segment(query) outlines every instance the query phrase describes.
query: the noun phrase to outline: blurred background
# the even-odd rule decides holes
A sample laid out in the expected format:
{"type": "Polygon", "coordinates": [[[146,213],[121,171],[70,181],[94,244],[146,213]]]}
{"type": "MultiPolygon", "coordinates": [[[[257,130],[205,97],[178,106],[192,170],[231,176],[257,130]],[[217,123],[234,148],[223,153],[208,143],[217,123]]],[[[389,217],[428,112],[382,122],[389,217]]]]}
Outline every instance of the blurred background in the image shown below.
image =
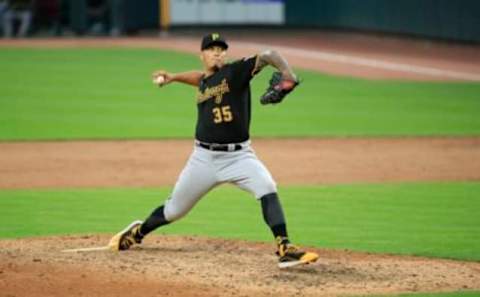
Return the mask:
{"type": "Polygon", "coordinates": [[[284,30],[288,28],[368,31],[369,32],[414,36],[424,38],[476,43],[480,42],[480,0],[461,0],[457,1],[445,0],[320,0],[0,0],[1,35],[6,38],[58,36],[123,36],[156,34],[159,30],[163,32],[203,29],[211,27],[226,29],[238,29],[263,28],[275,30],[284,30]]]}

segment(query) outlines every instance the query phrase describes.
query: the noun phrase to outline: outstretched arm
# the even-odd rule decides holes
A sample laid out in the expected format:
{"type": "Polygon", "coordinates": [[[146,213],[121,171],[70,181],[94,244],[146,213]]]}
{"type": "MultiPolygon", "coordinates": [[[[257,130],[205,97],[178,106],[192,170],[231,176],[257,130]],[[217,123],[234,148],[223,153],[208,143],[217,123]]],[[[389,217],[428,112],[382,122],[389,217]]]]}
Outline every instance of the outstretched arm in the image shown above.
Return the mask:
{"type": "Polygon", "coordinates": [[[264,68],[265,66],[270,65],[274,67],[280,71],[285,78],[296,82],[297,78],[292,69],[288,64],[288,63],[284,57],[280,55],[277,51],[273,50],[266,50],[259,54],[258,57],[256,67],[255,69],[257,72],[264,68]]]}
{"type": "Polygon", "coordinates": [[[172,82],[178,82],[188,84],[193,86],[198,87],[198,86],[203,75],[203,73],[199,71],[193,71],[178,73],[170,73],[163,70],[158,70],[160,71],[155,71],[152,75],[153,83],[161,87],[172,82]],[[160,77],[163,77],[163,81],[161,80],[156,80],[160,77]]]}

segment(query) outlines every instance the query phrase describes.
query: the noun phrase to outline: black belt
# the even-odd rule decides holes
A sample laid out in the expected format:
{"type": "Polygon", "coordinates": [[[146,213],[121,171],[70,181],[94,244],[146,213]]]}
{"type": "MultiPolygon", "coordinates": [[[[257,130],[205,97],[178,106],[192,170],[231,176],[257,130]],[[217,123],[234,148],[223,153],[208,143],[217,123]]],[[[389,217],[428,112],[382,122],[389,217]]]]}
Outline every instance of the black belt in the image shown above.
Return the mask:
{"type": "Polygon", "coordinates": [[[198,142],[197,140],[196,144],[197,146],[213,151],[222,151],[229,152],[241,150],[243,147],[242,145],[238,144],[222,144],[208,143],[198,142]]]}

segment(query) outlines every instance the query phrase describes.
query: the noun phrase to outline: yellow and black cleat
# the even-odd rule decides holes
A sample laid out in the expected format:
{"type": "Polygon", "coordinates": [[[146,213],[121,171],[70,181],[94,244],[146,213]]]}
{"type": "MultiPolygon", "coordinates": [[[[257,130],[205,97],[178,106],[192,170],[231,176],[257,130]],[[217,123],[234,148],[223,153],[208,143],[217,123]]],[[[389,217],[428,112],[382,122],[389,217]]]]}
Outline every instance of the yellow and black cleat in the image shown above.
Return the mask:
{"type": "MultiPolygon", "coordinates": [[[[279,256],[279,260],[278,267],[281,268],[286,268],[304,264],[308,264],[318,261],[319,255],[313,252],[308,252],[300,250],[299,248],[291,244],[287,241],[288,242],[281,243],[278,244],[278,250],[276,254],[279,256]]],[[[281,242],[281,238],[276,239],[281,242]]]]}
{"type": "Polygon", "coordinates": [[[118,251],[125,250],[129,249],[132,245],[141,243],[141,237],[137,236],[139,233],[139,229],[143,222],[138,220],[133,222],[123,230],[118,233],[112,237],[108,245],[112,251],[118,251]]]}

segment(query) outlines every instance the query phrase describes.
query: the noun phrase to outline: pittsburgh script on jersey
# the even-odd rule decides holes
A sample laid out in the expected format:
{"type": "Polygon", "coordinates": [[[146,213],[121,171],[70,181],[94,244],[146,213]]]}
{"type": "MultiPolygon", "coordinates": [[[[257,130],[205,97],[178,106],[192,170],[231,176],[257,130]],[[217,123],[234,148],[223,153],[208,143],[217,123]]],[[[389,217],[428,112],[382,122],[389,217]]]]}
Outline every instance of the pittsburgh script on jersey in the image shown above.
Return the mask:
{"type": "Polygon", "coordinates": [[[202,92],[199,91],[197,97],[197,103],[200,103],[209,99],[213,97],[215,98],[215,102],[216,104],[220,104],[222,100],[224,94],[225,94],[231,91],[230,90],[227,82],[224,78],[221,83],[221,84],[215,86],[209,87],[208,87],[202,92]]]}

